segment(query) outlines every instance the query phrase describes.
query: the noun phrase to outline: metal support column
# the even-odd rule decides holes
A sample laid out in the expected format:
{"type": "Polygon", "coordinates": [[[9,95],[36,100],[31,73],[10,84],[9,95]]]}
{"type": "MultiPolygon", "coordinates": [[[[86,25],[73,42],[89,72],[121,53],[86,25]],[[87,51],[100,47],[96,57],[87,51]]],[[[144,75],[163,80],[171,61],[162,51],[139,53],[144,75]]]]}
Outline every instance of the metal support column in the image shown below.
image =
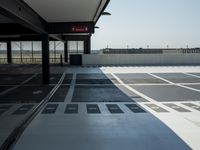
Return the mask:
{"type": "Polygon", "coordinates": [[[84,40],[84,54],[91,54],[91,35],[87,36],[87,38],[88,39],[84,40]]]}
{"type": "Polygon", "coordinates": [[[23,48],[21,40],[20,42],[20,58],[21,64],[23,61],[23,57],[22,50],[23,48]]]}
{"type": "Polygon", "coordinates": [[[88,50],[87,54],[91,54],[91,35],[89,35],[88,38],[88,50]]]}
{"type": "Polygon", "coordinates": [[[54,41],[54,61],[56,64],[56,41],[54,41]]]}
{"type": "Polygon", "coordinates": [[[49,84],[50,73],[49,58],[49,38],[48,34],[43,34],[41,35],[42,39],[42,68],[43,84],[47,85],[48,84],[49,84]]]}
{"type": "Polygon", "coordinates": [[[67,40],[64,44],[64,58],[65,62],[68,62],[68,42],[67,40]]]}
{"type": "Polygon", "coordinates": [[[31,50],[32,58],[32,62],[33,64],[34,56],[34,45],[32,40],[31,45],[31,50]]]}
{"type": "Polygon", "coordinates": [[[7,44],[7,61],[8,63],[12,63],[12,52],[11,41],[8,41],[7,44]]]}

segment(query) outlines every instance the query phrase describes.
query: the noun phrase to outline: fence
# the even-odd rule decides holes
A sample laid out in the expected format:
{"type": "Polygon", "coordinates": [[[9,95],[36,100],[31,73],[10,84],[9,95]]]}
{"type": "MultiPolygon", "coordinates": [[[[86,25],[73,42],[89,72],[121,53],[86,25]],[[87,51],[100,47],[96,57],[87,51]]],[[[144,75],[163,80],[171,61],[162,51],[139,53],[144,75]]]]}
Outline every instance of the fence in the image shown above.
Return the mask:
{"type": "MultiPolygon", "coordinates": [[[[12,63],[17,64],[41,64],[42,62],[42,58],[21,58],[23,59],[19,58],[12,58],[12,63]]],[[[51,64],[59,64],[61,60],[60,61],[60,57],[58,58],[51,58],[49,59],[51,64]]],[[[6,64],[7,62],[7,58],[0,58],[0,64],[6,64]]],[[[62,57],[62,62],[64,62],[64,60],[62,57]]]]}

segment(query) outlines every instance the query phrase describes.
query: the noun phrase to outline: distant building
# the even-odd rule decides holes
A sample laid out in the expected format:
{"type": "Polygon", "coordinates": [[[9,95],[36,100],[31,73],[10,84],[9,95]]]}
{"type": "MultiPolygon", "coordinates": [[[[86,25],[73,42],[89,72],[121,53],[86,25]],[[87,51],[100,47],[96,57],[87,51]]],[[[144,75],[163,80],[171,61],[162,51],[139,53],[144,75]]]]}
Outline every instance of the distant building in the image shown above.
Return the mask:
{"type": "Polygon", "coordinates": [[[137,49],[131,48],[133,49],[118,49],[106,48],[101,50],[100,49],[100,54],[158,54],[173,53],[200,53],[200,48],[191,48],[183,49],[185,48],[175,49],[176,48],[166,49],[162,48],[158,49],[145,49],[141,48],[137,49]]]}

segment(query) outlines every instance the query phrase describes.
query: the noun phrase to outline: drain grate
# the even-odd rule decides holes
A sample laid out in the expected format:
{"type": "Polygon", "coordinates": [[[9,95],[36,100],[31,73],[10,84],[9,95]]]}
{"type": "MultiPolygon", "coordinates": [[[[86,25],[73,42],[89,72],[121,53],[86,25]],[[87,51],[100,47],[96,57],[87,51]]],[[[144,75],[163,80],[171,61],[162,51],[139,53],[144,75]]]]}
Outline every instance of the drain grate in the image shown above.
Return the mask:
{"type": "Polygon", "coordinates": [[[106,104],[107,107],[111,114],[112,113],[124,113],[120,108],[118,105],[114,104],[106,104]]]}
{"type": "Polygon", "coordinates": [[[78,104],[67,104],[66,108],[64,113],[67,114],[74,114],[78,113],[78,104]]]}
{"type": "Polygon", "coordinates": [[[54,114],[56,112],[58,105],[59,104],[48,104],[44,109],[42,112],[42,114],[54,114]]]}
{"type": "Polygon", "coordinates": [[[88,104],[86,105],[87,109],[87,113],[91,113],[92,115],[92,113],[96,114],[101,113],[99,108],[97,104],[88,104]]]}
{"type": "Polygon", "coordinates": [[[190,103],[181,103],[184,105],[197,110],[200,111],[200,106],[190,103]]]}
{"type": "Polygon", "coordinates": [[[191,111],[177,105],[172,103],[165,103],[167,104],[163,104],[179,112],[191,112],[191,111]]]}
{"type": "Polygon", "coordinates": [[[146,113],[146,111],[145,111],[137,105],[135,104],[125,104],[132,112],[137,113],[146,113]]]}
{"type": "Polygon", "coordinates": [[[154,104],[145,104],[146,106],[157,112],[162,113],[168,112],[168,111],[161,107],[154,104]]]}
{"type": "Polygon", "coordinates": [[[22,106],[12,113],[12,114],[17,115],[23,115],[27,113],[34,105],[24,105],[22,106]]]}

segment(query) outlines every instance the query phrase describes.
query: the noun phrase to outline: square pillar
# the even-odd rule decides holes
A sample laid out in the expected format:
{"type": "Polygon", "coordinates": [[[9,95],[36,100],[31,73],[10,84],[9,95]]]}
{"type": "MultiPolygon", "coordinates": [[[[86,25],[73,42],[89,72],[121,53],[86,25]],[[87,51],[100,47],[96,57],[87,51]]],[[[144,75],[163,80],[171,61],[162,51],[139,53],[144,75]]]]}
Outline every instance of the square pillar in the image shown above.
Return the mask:
{"type": "Polygon", "coordinates": [[[43,83],[44,85],[48,85],[49,84],[50,76],[49,56],[49,35],[47,34],[43,34],[41,35],[42,41],[42,71],[43,83]]]}
{"type": "Polygon", "coordinates": [[[86,39],[84,41],[84,54],[91,54],[91,35],[88,35],[86,39]]]}
{"type": "Polygon", "coordinates": [[[64,44],[64,61],[67,62],[68,62],[68,42],[67,40],[64,44]]]}
{"type": "Polygon", "coordinates": [[[8,63],[12,63],[12,52],[11,41],[8,41],[7,44],[7,61],[8,63]]]}

